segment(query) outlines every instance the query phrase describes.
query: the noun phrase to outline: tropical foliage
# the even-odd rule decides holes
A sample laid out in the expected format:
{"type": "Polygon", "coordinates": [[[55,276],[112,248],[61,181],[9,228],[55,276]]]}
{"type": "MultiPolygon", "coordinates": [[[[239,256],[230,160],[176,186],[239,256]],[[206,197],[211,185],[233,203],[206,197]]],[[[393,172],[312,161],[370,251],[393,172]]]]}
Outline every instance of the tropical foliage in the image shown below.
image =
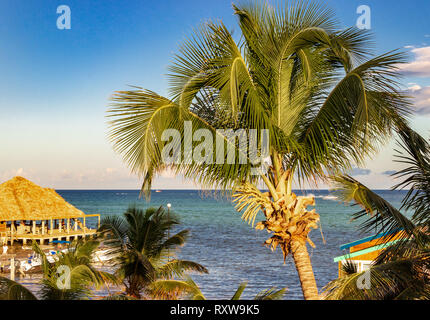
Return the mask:
{"type": "Polygon", "coordinates": [[[184,244],[189,233],[186,229],[170,235],[172,228],[180,223],[175,215],[165,211],[163,207],[157,209],[151,208],[144,211],[135,207],[130,207],[122,217],[116,216],[103,218],[99,231],[106,236],[105,244],[111,247],[110,254],[115,257],[118,278],[122,280],[128,295],[135,298],[144,298],[173,299],[177,297],[180,292],[169,290],[155,290],[154,283],[160,284],[164,281],[171,280],[175,277],[181,278],[187,270],[203,273],[208,273],[206,268],[195,262],[175,258],[175,251],[184,244]]]}
{"type": "Polygon", "coordinates": [[[37,300],[36,296],[29,290],[22,285],[5,277],[0,277],[0,300],[37,300]]]}
{"type": "Polygon", "coordinates": [[[109,288],[109,284],[115,285],[120,284],[114,275],[95,269],[92,263],[92,259],[95,249],[99,246],[99,242],[94,240],[80,240],[75,242],[65,250],[57,253],[58,259],[53,263],[48,262],[46,255],[36,242],[33,243],[33,249],[35,253],[40,255],[42,259],[42,274],[41,287],[38,292],[33,293],[20,284],[5,278],[0,278],[0,299],[11,300],[35,300],[38,298],[42,300],[75,300],[88,299],[93,297],[92,290],[105,287],[109,288]]]}
{"type": "Polygon", "coordinates": [[[104,287],[109,288],[109,284],[117,285],[119,282],[114,275],[96,269],[93,265],[93,258],[95,250],[99,247],[100,243],[99,241],[87,239],[88,240],[80,240],[76,241],[66,249],[57,253],[58,259],[53,263],[49,263],[45,254],[40,248],[36,242],[33,243],[33,251],[42,256],[42,265],[43,275],[42,286],[39,293],[43,300],[67,300],[86,299],[92,296],[92,288],[100,288],[104,287]],[[65,278],[66,273],[69,273],[69,278],[65,278]],[[62,282],[62,285],[57,285],[62,282]]]}
{"type": "Polygon", "coordinates": [[[328,174],[338,174],[362,163],[365,158],[375,153],[379,145],[386,142],[396,127],[404,124],[410,103],[397,84],[397,66],[406,60],[402,52],[393,52],[371,57],[371,38],[368,32],[354,28],[341,29],[334,12],[320,2],[294,1],[274,7],[265,2],[251,2],[232,6],[239,23],[239,34],[235,35],[221,22],[207,22],[185,40],[169,70],[170,89],[168,98],[139,87],[116,93],[108,113],[111,127],[110,138],[116,151],[123,155],[133,172],[143,177],[142,191],[148,196],[153,177],[169,167],[185,177],[193,179],[203,187],[233,190],[237,210],[243,212],[243,219],[253,224],[259,213],[263,213],[266,220],[258,224],[258,229],[267,229],[273,236],[265,243],[274,250],[279,245],[285,256],[292,253],[306,299],[318,299],[318,291],[307,249],[307,243],[312,244],[308,233],[319,224],[319,214],[306,208],[314,203],[314,199],[295,195],[292,191],[294,180],[297,187],[325,179],[328,174]],[[247,153],[247,148],[228,133],[236,129],[243,129],[248,135],[253,129],[258,131],[256,146],[263,151],[263,130],[269,130],[268,170],[255,174],[255,159],[247,153]],[[225,148],[217,148],[214,141],[210,148],[201,148],[202,139],[196,141],[184,135],[190,132],[185,123],[191,124],[193,132],[199,129],[207,129],[225,148]],[[171,162],[162,161],[164,147],[179,151],[179,157],[171,162]],[[166,141],[165,129],[174,129],[182,135],[180,141],[166,141]],[[200,151],[205,161],[195,160],[191,150],[200,151]],[[236,161],[232,161],[228,152],[224,152],[226,148],[234,151],[236,161]],[[259,191],[260,185],[269,192],[259,191]]]}
{"type": "Polygon", "coordinates": [[[403,200],[401,209],[412,215],[410,219],[382,198],[351,177],[335,177],[340,193],[347,202],[353,200],[364,208],[356,214],[355,218],[368,217],[362,226],[362,230],[377,233],[387,232],[393,234],[400,230],[404,230],[401,241],[383,250],[370,269],[370,288],[360,290],[357,286],[357,280],[364,275],[349,267],[347,275],[328,284],[325,289],[327,299],[348,299],[371,300],[394,299],[400,300],[415,299],[430,299],[430,235],[429,231],[430,221],[430,197],[430,144],[415,132],[407,128],[403,128],[400,132],[402,150],[398,152],[396,161],[408,166],[394,175],[404,180],[393,188],[396,189],[411,187],[403,200]]]}

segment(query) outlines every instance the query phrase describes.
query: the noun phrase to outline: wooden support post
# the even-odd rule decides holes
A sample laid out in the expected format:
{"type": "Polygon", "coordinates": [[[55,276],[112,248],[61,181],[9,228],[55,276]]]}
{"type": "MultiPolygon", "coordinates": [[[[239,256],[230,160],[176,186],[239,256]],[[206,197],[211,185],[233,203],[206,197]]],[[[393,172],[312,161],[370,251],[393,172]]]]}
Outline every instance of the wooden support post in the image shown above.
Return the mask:
{"type": "Polygon", "coordinates": [[[11,239],[10,243],[11,241],[11,246],[13,246],[14,238],[14,221],[11,221],[11,239]]]}
{"type": "Polygon", "coordinates": [[[35,235],[36,233],[36,221],[33,220],[32,223],[32,234],[35,235]]]}
{"type": "Polygon", "coordinates": [[[77,218],[72,219],[74,220],[74,230],[77,231],[78,229],[78,227],[77,218]]]}
{"type": "Polygon", "coordinates": [[[59,231],[61,234],[62,230],[62,219],[60,219],[59,222],[59,231]]]}
{"type": "Polygon", "coordinates": [[[50,227],[49,234],[52,234],[53,232],[53,221],[54,220],[50,219],[50,227]]]}
{"type": "Polygon", "coordinates": [[[42,223],[42,229],[41,234],[44,235],[45,233],[45,220],[43,220],[42,223]]]}
{"type": "Polygon", "coordinates": [[[15,260],[13,256],[10,261],[10,280],[15,281],[15,260]]]}

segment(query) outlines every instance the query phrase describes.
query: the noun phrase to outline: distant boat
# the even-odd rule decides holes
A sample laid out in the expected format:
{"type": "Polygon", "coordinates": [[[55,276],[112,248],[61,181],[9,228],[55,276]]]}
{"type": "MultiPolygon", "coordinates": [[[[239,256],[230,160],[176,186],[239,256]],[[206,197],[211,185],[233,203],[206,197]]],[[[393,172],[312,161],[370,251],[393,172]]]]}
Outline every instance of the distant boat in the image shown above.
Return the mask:
{"type": "Polygon", "coordinates": [[[326,196],[323,196],[322,199],[325,200],[338,200],[338,197],[330,195],[326,196]]]}
{"type": "Polygon", "coordinates": [[[163,191],[159,190],[154,191],[157,193],[161,193],[163,191]]]}

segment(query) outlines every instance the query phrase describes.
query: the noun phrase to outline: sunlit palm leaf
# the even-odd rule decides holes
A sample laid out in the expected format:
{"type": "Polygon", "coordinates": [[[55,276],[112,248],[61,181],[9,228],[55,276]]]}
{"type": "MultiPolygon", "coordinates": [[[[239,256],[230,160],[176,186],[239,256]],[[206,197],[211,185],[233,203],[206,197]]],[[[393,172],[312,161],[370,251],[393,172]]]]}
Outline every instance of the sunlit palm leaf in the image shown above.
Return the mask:
{"type": "Polygon", "coordinates": [[[278,290],[275,288],[270,288],[259,293],[254,299],[255,300],[281,300],[284,296],[287,290],[286,288],[285,288],[278,290]]]}
{"type": "Polygon", "coordinates": [[[174,299],[183,291],[178,287],[169,291],[167,286],[179,286],[182,282],[175,282],[174,277],[181,277],[190,272],[208,273],[208,271],[204,266],[192,261],[173,259],[176,249],[184,244],[189,234],[189,230],[183,230],[170,235],[171,229],[179,224],[179,220],[175,214],[167,211],[162,207],[157,209],[151,208],[144,210],[140,209],[135,206],[130,206],[123,216],[118,218],[108,217],[102,220],[101,228],[106,236],[113,235],[115,241],[104,242],[111,247],[110,251],[116,255],[117,277],[123,280],[129,295],[140,298],[142,293],[157,299],[165,298],[174,299]]]}
{"type": "Polygon", "coordinates": [[[184,260],[173,260],[175,261],[170,261],[162,265],[161,267],[157,268],[157,273],[159,277],[165,278],[182,277],[185,272],[189,272],[208,273],[208,271],[205,267],[198,263],[190,261],[184,260]]]}
{"type": "Polygon", "coordinates": [[[398,172],[394,176],[399,179],[403,178],[404,180],[393,188],[397,189],[409,188],[409,190],[403,202],[403,209],[414,211],[413,220],[417,223],[427,223],[430,219],[430,143],[423,138],[410,128],[406,127],[399,132],[401,143],[401,149],[397,151],[396,161],[408,167],[398,172]]]}
{"type": "Polygon", "coordinates": [[[231,300],[240,300],[241,296],[243,292],[246,288],[247,284],[247,282],[242,282],[244,283],[241,283],[236,291],[233,296],[231,300]]]}
{"type": "Polygon", "coordinates": [[[0,277],[0,300],[38,300],[32,292],[22,285],[14,281],[8,279],[4,277],[0,277]]]}
{"type": "Polygon", "coordinates": [[[358,219],[364,217],[368,219],[362,224],[361,228],[363,232],[382,233],[390,233],[393,235],[401,230],[405,231],[402,236],[404,239],[408,239],[417,231],[416,227],[413,223],[394,207],[380,196],[375,193],[350,176],[340,176],[332,178],[332,180],[335,184],[336,193],[340,196],[341,200],[347,203],[354,201],[364,208],[355,214],[354,215],[354,219],[358,219]]]}

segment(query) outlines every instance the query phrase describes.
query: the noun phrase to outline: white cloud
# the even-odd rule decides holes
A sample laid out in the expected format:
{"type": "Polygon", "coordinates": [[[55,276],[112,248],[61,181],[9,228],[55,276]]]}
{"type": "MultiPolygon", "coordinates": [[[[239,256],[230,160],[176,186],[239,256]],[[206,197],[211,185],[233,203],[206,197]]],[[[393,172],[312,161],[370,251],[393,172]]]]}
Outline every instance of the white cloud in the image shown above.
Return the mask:
{"type": "MultiPolygon", "coordinates": [[[[399,68],[402,73],[407,76],[420,77],[430,77],[430,46],[419,48],[414,48],[410,51],[414,54],[415,58],[412,62],[400,65],[399,68]]],[[[412,48],[410,45],[406,47],[412,48]]]]}
{"type": "Polygon", "coordinates": [[[16,176],[22,176],[44,187],[50,187],[58,189],[85,189],[87,188],[102,189],[118,188],[123,186],[127,188],[136,189],[140,187],[138,178],[130,174],[127,169],[108,168],[77,170],[66,169],[46,171],[44,170],[28,170],[22,168],[12,169],[0,172],[0,184],[16,176]]]}
{"type": "Polygon", "coordinates": [[[416,84],[409,84],[412,86],[408,88],[409,91],[413,93],[414,93],[421,90],[423,88],[420,85],[416,84]]]}
{"type": "Polygon", "coordinates": [[[28,178],[37,179],[37,177],[35,174],[34,170],[31,170],[29,171],[22,168],[17,168],[19,169],[12,169],[4,171],[0,174],[0,183],[4,182],[16,176],[20,176],[28,178]]]}
{"type": "Polygon", "coordinates": [[[430,86],[424,87],[415,84],[411,87],[409,89],[409,94],[413,97],[414,101],[414,107],[417,113],[420,114],[425,115],[430,114],[430,86]]]}

